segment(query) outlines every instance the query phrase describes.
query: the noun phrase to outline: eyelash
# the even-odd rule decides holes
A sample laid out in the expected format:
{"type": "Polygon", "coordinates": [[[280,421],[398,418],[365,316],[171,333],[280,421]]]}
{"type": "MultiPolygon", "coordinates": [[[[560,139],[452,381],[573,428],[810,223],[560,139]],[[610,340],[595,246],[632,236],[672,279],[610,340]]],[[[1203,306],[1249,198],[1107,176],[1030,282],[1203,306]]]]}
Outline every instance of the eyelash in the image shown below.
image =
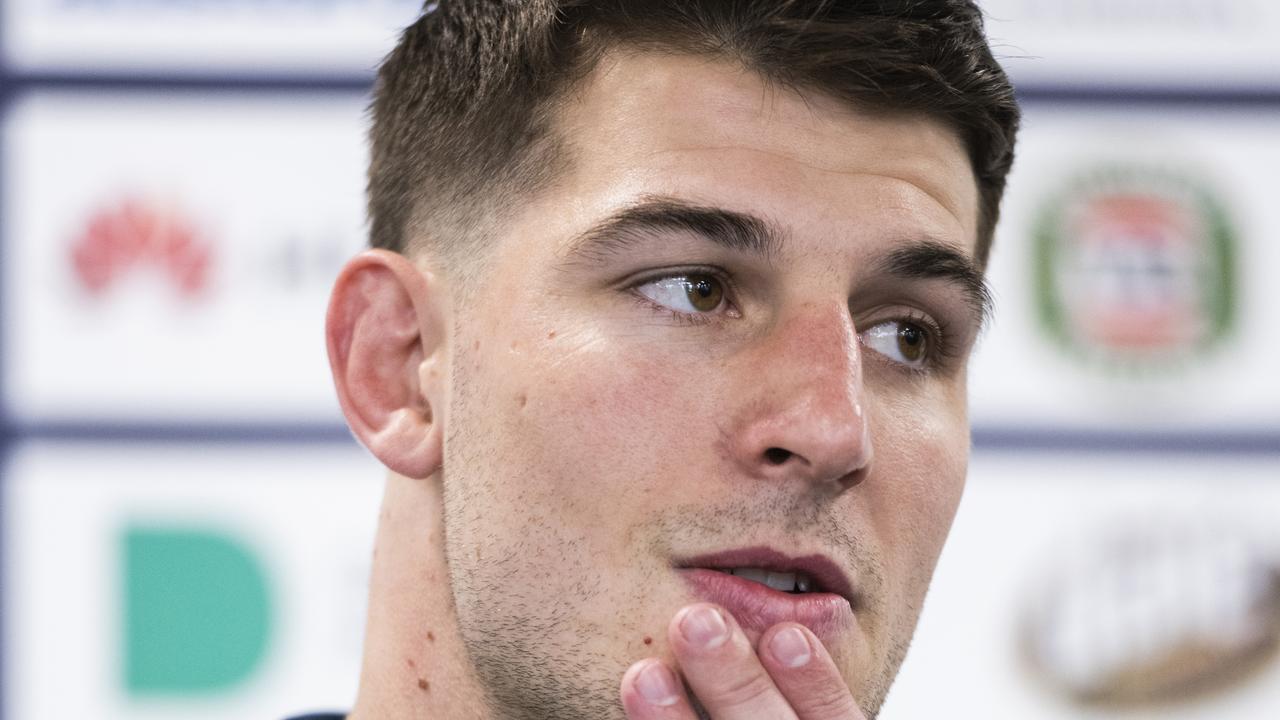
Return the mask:
{"type": "MultiPolygon", "coordinates": [[[[918,376],[925,376],[945,368],[958,354],[950,341],[951,335],[948,331],[946,321],[937,320],[914,308],[893,316],[880,319],[867,327],[871,327],[886,322],[910,323],[926,331],[928,354],[923,365],[919,367],[914,367],[883,358],[883,360],[897,370],[918,376]]],[[[860,342],[863,335],[859,334],[860,342]]]]}
{"type": "MultiPolygon", "coordinates": [[[[734,294],[734,287],[722,269],[712,267],[700,266],[677,269],[671,269],[655,274],[649,274],[633,280],[626,286],[629,294],[639,305],[667,318],[686,326],[705,326],[719,321],[722,314],[735,308],[730,298],[734,294]],[[724,285],[726,311],[714,314],[693,314],[671,309],[652,300],[638,291],[639,287],[660,280],[684,277],[691,275],[704,275],[713,277],[724,285]]],[[[910,309],[902,313],[879,319],[868,328],[884,322],[901,322],[915,325],[925,330],[929,350],[927,359],[922,367],[913,367],[884,358],[881,358],[896,370],[918,376],[928,375],[946,367],[958,353],[950,341],[951,337],[946,320],[937,320],[918,310],[910,309]]]]}
{"type": "Polygon", "coordinates": [[[730,299],[734,292],[734,286],[722,269],[704,266],[670,269],[660,273],[643,276],[630,282],[627,286],[628,293],[641,305],[651,310],[656,314],[672,319],[685,326],[704,326],[718,321],[722,314],[736,309],[730,299]],[[724,287],[724,300],[725,310],[715,314],[691,314],[672,309],[656,302],[639,292],[638,288],[656,281],[690,276],[703,275],[715,278],[724,287]]]}

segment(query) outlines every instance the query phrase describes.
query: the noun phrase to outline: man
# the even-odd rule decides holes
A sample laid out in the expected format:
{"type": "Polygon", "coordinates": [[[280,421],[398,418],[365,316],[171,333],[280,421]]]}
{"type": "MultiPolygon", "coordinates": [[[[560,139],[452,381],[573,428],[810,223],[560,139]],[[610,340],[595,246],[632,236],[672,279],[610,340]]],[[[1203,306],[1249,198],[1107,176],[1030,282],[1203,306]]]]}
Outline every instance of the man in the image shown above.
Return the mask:
{"type": "Polygon", "coordinates": [[[351,260],[336,283],[328,316],[328,345],[339,399],[354,434],[390,469],[375,547],[363,672],[353,718],[857,718],[875,717],[903,658],[963,487],[967,461],[966,360],[988,307],[982,277],[1019,114],[1008,82],[987,48],[978,9],[964,0],[740,0],[447,0],[429,5],[381,68],[373,110],[370,203],[374,249],[351,260]]]}

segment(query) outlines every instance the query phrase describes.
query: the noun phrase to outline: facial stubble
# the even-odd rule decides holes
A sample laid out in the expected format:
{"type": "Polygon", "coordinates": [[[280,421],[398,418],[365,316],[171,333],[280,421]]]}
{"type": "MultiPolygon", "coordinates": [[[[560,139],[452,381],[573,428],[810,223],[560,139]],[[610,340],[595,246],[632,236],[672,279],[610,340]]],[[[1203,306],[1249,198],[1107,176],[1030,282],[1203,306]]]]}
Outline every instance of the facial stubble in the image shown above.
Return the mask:
{"type": "MultiPolygon", "coordinates": [[[[610,627],[601,627],[575,611],[602,599],[602,585],[585,576],[572,584],[572,601],[556,605],[517,579],[531,565],[552,572],[578,572],[591,565],[592,550],[547,518],[528,516],[519,531],[499,532],[491,512],[500,491],[514,495],[500,506],[523,508],[521,482],[502,482],[509,477],[481,429],[493,420],[492,399],[476,397],[482,383],[471,379],[468,369],[479,367],[460,351],[451,373],[453,385],[443,471],[445,556],[460,633],[471,666],[485,694],[488,716],[497,720],[572,718],[625,719],[619,696],[619,682],[628,665],[637,659],[591,651],[581,639],[612,636],[615,648],[625,648],[625,639],[643,634],[631,613],[619,612],[610,627]],[[549,557],[548,548],[558,548],[558,558],[549,557]]],[[[633,597],[606,597],[610,607],[640,610],[653,602],[648,589],[670,580],[655,561],[671,557],[672,547],[705,547],[698,539],[743,537],[769,518],[788,517],[787,531],[820,536],[831,548],[845,551],[859,569],[868,601],[863,622],[886,620],[888,635],[871,671],[853,691],[864,713],[874,720],[904,659],[918,618],[918,602],[891,614],[882,603],[885,574],[871,552],[829,514],[805,499],[778,495],[770,499],[753,498],[753,507],[737,505],[720,509],[678,506],[624,531],[645,549],[629,572],[640,571],[633,597]]],[[[699,705],[698,717],[708,717],[699,705]]]]}

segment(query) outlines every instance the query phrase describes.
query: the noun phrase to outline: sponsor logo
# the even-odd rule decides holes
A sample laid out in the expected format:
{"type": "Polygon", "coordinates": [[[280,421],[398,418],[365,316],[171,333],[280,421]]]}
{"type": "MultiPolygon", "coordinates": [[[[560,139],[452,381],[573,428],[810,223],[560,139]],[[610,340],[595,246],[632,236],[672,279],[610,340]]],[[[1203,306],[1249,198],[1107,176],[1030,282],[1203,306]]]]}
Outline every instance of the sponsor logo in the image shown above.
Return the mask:
{"type": "Polygon", "coordinates": [[[264,286],[286,292],[319,292],[325,297],[349,257],[364,248],[363,237],[353,238],[342,233],[312,226],[304,229],[296,229],[264,237],[253,254],[253,279],[264,286]]]}
{"type": "Polygon", "coordinates": [[[1223,690],[1248,678],[1274,658],[1280,642],[1280,566],[1257,539],[1233,524],[1208,522],[1203,518],[1139,518],[1131,518],[1073,536],[1067,553],[1042,564],[1047,569],[1022,611],[1022,652],[1034,672],[1061,693],[1083,704],[1118,706],[1160,706],[1223,690]]]}
{"type": "Polygon", "coordinates": [[[194,223],[175,208],[164,209],[137,199],[127,199],[112,207],[100,210],[91,215],[84,229],[69,250],[72,267],[81,287],[92,295],[102,295],[129,273],[145,268],[161,272],[180,296],[194,299],[208,288],[212,266],[212,246],[201,234],[194,223]]]}
{"type": "Polygon", "coordinates": [[[123,627],[123,683],[128,694],[135,697],[207,695],[228,691],[242,684],[255,673],[266,654],[272,633],[273,607],[267,576],[255,555],[241,540],[219,531],[182,527],[131,525],[125,528],[120,540],[125,592],[123,627]]]}
{"type": "Polygon", "coordinates": [[[1036,303],[1043,328],[1059,343],[1087,363],[1113,370],[1138,371],[1176,367],[1215,346],[1232,328],[1235,311],[1235,233],[1223,203],[1205,186],[1173,172],[1135,165],[1115,165],[1096,169],[1078,176],[1040,211],[1033,233],[1036,303]]]}

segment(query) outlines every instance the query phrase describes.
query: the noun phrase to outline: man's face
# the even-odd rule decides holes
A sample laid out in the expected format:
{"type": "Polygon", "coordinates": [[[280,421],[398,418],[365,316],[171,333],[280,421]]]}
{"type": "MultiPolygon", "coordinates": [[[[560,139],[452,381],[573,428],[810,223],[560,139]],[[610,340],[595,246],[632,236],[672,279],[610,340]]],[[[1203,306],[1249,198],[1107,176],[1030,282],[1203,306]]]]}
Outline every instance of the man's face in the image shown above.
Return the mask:
{"type": "Polygon", "coordinates": [[[826,556],[853,587],[851,604],[818,631],[864,710],[875,713],[902,659],[962,490],[967,462],[966,359],[981,320],[973,279],[977,191],[963,146],[953,133],[928,119],[863,115],[830,98],[775,88],[730,64],[688,57],[619,53],[605,60],[559,116],[572,166],[505,224],[460,308],[451,343],[451,386],[443,413],[446,552],[459,620],[468,651],[500,714],[522,717],[619,717],[618,680],[631,662],[647,655],[665,655],[665,628],[677,608],[704,597],[690,578],[689,559],[740,549],[769,548],[784,557],[826,556]]]}

